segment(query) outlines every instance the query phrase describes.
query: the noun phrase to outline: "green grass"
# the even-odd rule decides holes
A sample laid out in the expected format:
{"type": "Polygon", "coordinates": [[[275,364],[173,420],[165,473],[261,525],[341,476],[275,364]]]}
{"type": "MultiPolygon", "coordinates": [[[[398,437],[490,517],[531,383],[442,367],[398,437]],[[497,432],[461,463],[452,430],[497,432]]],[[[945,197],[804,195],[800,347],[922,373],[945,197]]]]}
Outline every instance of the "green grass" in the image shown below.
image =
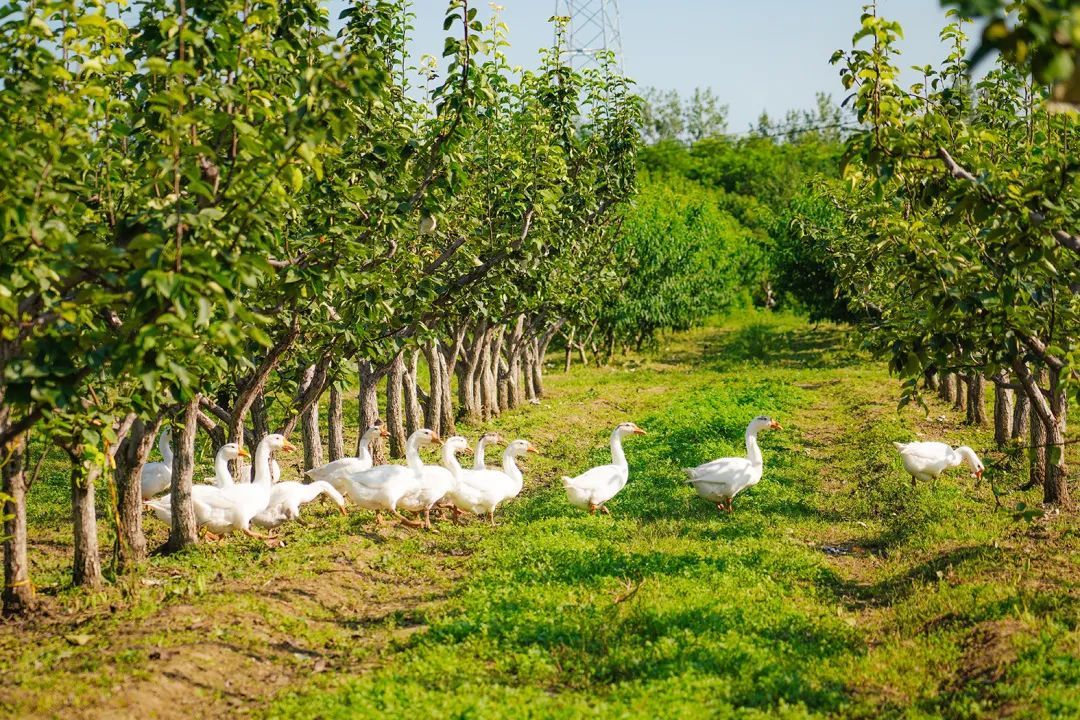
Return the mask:
{"type": "MultiPolygon", "coordinates": [[[[1024,471],[1014,452],[995,452],[988,431],[963,426],[958,415],[932,402],[930,416],[894,409],[898,384],[852,346],[847,328],[808,326],[796,318],[752,314],[666,340],[658,351],[599,368],[550,375],[544,404],[509,413],[493,424],[507,437],[527,436],[545,453],[527,461],[525,493],[501,512],[500,527],[440,525],[439,535],[371,528],[368,516],[314,512],[307,526],[290,526],[285,548],[270,550],[243,538],[152,562],[143,579],[125,580],[95,596],[62,588],[64,548],[34,547],[52,560],[53,614],[47,621],[0,628],[0,709],[16,715],[115,705],[117,696],[167,698],[153,709],[162,716],[248,713],[269,718],[434,717],[1029,717],[1080,717],[1080,543],[1075,516],[1053,515],[1030,524],[995,506],[989,487],[956,470],[932,486],[911,487],[890,442],[920,436],[970,444],[982,454],[1005,507],[1038,503],[1038,491],[1016,492],[1024,471]],[[721,515],[683,483],[680,467],[742,451],[742,429],[758,412],[774,415],[786,430],[762,437],[766,477],[736,500],[734,516],[721,515]],[[613,517],[589,516],[568,506],[558,477],[607,460],[606,437],[614,423],[632,418],[650,432],[625,443],[631,471],[629,486],[609,504],[613,517]],[[73,632],[91,636],[83,646],[71,640],[73,632]]],[[[65,496],[47,476],[33,497],[34,541],[62,538],[65,496]]]]}

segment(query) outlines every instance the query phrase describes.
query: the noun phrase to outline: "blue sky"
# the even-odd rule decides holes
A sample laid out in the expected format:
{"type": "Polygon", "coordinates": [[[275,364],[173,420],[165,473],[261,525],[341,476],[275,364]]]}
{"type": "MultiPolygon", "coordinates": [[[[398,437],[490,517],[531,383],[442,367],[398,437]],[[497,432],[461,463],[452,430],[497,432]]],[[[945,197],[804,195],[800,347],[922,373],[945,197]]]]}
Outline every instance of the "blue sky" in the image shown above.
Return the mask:
{"type": "MultiPolygon", "coordinates": [[[[735,133],[747,129],[764,109],[776,118],[790,109],[812,108],[816,91],[829,92],[837,101],[843,97],[836,70],[827,60],[837,48],[847,48],[858,23],[863,0],[619,0],[625,71],[641,85],[688,92],[697,87],[711,87],[730,108],[729,129],[735,133]]],[[[938,32],[946,21],[938,0],[879,0],[879,13],[901,22],[905,32],[903,67],[938,62],[944,53],[938,41],[938,32]]],[[[537,48],[550,44],[553,31],[547,21],[555,9],[555,0],[502,0],[504,21],[509,25],[511,48],[508,54],[512,63],[530,67],[536,64],[537,48]]],[[[415,0],[416,28],[413,49],[415,58],[424,53],[441,56],[445,0],[415,0]]],[[[485,19],[490,13],[486,0],[474,3],[485,19]]],[[[335,18],[344,2],[334,0],[330,3],[335,18]]]]}

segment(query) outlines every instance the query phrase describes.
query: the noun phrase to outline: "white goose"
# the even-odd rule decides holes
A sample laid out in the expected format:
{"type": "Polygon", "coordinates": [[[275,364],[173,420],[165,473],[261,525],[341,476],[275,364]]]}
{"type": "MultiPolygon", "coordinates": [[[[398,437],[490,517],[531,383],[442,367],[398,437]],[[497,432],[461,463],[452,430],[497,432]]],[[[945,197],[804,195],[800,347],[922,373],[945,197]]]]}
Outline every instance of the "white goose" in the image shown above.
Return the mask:
{"type": "MultiPolygon", "coordinates": [[[[231,486],[233,481],[229,467],[229,462],[240,457],[248,457],[246,451],[242,450],[237,443],[227,443],[220,448],[215,456],[215,485],[199,484],[192,484],[192,497],[208,497],[219,492],[220,488],[231,486]]],[[[152,510],[155,516],[164,523],[171,524],[171,495],[167,494],[160,497],[144,501],[147,507],[152,510]]],[[[196,518],[197,524],[200,519],[197,514],[196,518]]]]}
{"type": "Polygon", "coordinates": [[[215,474],[213,479],[214,485],[218,488],[231,487],[234,483],[229,463],[233,460],[240,458],[250,458],[249,452],[240,447],[238,443],[227,443],[218,450],[215,456],[214,466],[215,474]]]}
{"type": "MultiPolygon", "coordinates": [[[[254,537],[261,537],[250,530],[250,523],[255,516],[268,506],[271,494],[270,462],[272,453],[277,450],[291,451],[297,449],[280,434],[272,434],[265,437],[257,447],[254,460],[254,480],[250,483],[239,483],[223,488],[207,485],[193,485],[192,498],[197,524],[215,535],[227,533],[237,530],[254,537]]],[[[161,498],[165,506],[153,501],[147,503],[159,518],[166,522],[171,522],[171,507],[167,498],[161,498]]]]}
{"type": "Polygon", "coordinates": [[[406,524],[416,525],[401,516],[398,507],[401,497],[419,484],[425,466],[419,454],[419,447],[441,443],[439,436],[429,429],[419,429],[408,438],[405,451],[407,466],[389,465],[376,466],[363,471],[348,474],[344,479],[345,495],[360,507],[375,511],[377,521],[381,521],[381,511],[389,511],[406,524]]]}
{"type": "Polygon", "coordinates": [[[364,432],[361,438],[359,455],[355,457],[343,457],[325,464],[317,468],[312,468],[305,473],[311,480],[328,482],[341,493],[345,493],[345,478],[352,474],[364,471],[371,468],[373,463],[370,447],[372,442],[377,438],[388,438],[389,434],[381,423],[377,422],[364,432]]]}
{"type": "Polygon", "coordinates": [[[757,442],[757,435],[762,429],[781,430],[781,426],[777,421],[765,416],[759,416],[750,421],[745,433],[745,441],[747,453],[745,458],[734,457],[722,458],[703,464],[695,468],[684,468],[689,476],[687,482],[692,483],[701,497],[716,504],[718,509],[733,512],[732,500],[739,492],[758,483],[763,475],[763,458],[757,442]]]}
{"type": "Polygon", "coordinates": [[[495,444],[499,444],[504,442],[498,432],[488,432],[481,436],[477,443],[474,455],[473,470],[482,470],[486,469],[486,465],[485,450],[488,445],[495,444]]]}
{"type": "MultiPolygon", "coordinates": [[[[419,482],[402,495],[398,504],[401,509],[423,515],[422,526],[431,531],[430,511],[438,503],[456,486],[455,476],[449,468],[457,463],[455,456],[457,452],[466,451],[471,452],[466,439],[460,436],[453,436],[454,443],[444,444],[442,455],[442,465],[422,465],[419,476],[419,482]]],[[[418,526],[414,523],[407,522],[407,524],[418,526]]]]}
{"type": "Polygon", "coordinates": [[[274,529],[288,520],[298,519],[300,515],[299,506],[313,501],[323,494],[327,495],[338,507],[342,515],[346,514],[344,498],[330,483],[323,481],[316,481],[306,484],[295,481],[279,482],[272,487],[268,506],[251,520],[253,524],[266,529],[274,529]]]}
{"type": "Polygon", "coordinates": [[[594,513],[599,509],[602,513],[611,514],[604,504],[622,490],[628,480],[628,465],[622,447],[622,438],[627,435],[637,434],[644,435],[645,431],[632,422],[626,422],[617,426],[611,434],[610,445],[613,463],[595,467],[573,478],[564,476],[563,481],[569,501],[576,507],[594,513]]]}
{"type": "Polygon", "coordinates": [[[517,496],[521,492],[523,485],[523,476],[516,464],[516,459],[528,453],[539,453],[536,447],[526,440],[518,439],[509,443],[503,454],[503,470],[481,469],[462,469],[454,459],[451,468],[457,478],[457,484],[448,494],[448,498],[454,503],[454,507],[477,515],[486,514],[492,526],[496,524],[494,518],[494,512],[498,505],[517,496]]]}
{"type": "Polygon", "coordinates": [[[158,437],[157,446],[163,458],[163,462],[144,463],[141,474],[141,484],[142,498],[148,499],[169,489],[171,482],[173,455],[171,448],[171,431],[166,427],[158,437]]]}
{"type": "Polygon", "coordinates": [[[958,466],[966,462],[972,471],[972,476],[980,479],[984,471],[984,466],[974,451],[969,446],[959,446],[954,449],[945,443],[937,442],[919,442],[905,443],[893,442],[899,452],[906,471],[911,475],[913,486],[919,480],[926,481],[935,479],[946,469],[958,466]]]}

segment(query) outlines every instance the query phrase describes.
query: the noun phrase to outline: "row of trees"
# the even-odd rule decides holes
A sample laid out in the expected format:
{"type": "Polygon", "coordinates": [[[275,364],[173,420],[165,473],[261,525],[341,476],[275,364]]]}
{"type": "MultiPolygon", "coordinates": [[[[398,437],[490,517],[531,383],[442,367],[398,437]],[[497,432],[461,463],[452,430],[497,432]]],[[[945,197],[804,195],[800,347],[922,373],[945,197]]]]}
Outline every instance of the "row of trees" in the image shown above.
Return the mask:
{"type": "Polygon", "coordinates": [[[981,49],[994,42],[1003,52],[982,79],[970,79],[965,19],[955,12],[941,36],[951,49],[942,66],[917,68],[921,76],[911,88],[900,85],[896,44],[902,29],[867,5],[851,50],[833,56],[863,129],[847,140],[843,181],[822,182],[802,200],[791,229],[815,257],[820,283],[809,292],[824,316],[858,317],[875,346],[891,357],[892,369],[906,379],[904,402],[916,400],[927,384],[968,410],[969,421],[981,424],[986,381],[994,383],[996,437],[1000,444],[1021,436],[1031,452],[1031,482],[1042,486],[1045,502],[1070,506],[1065,431],[1070,396],[1075,398],[1077,345],[1080,334],[1080,240],[1072,231],[1080,221],[1075,154],[1080,138],[1075,113],[1059,113],[1074,75],[1067,46],[1058,44],[1076,18],[1051,7],[1022,5],[1010,16],[1002,4],[960,3],[966,12],[1001,12],[989,25],[981,49]]]}
{"type": "Polygon", "coordinates": [[[639,104],[610,64],[579,73],[561,62],[562,32],[535,71],[516,73],[505,62],[506,30],[496,14],[485,24],[467,0],[449,2],[444,77],[429,70],[427,94],[410,86],[406,50],[412,19],[406,0],[356,1],[343,12],[338,34],[318,0],[284,3],[229,0],[208,4],[146,0],[134,14],[107,0],[45,0],[8,5],[0,20],[0,218],[0,439],[4,504],[4,613],[21,612],[33,602],[27,559],[26,492],[37,471],[26,462],[29,436],[68,455],[74,522],[74,583],[94,586],[103,580],[93,494],[100,482],[114,483],[115,563],[120,572],[136,567],[148,550],[141,526],[140,472],[162,423],[174,426],[173,519],[167,550],[198,542],[190,498],[196,434],[252,445],[273,428],[286,434],[302,426],[307,466],[324,462],[318,408],[327,396],[330,460],[345,454],[341,396],[349,385],[359,385],[361,428],[378,417],[378,392],[384,391],[392,453],[402,449],[407,432],[423,424],[448,434],[459,417],[484,418],[543,394],[543,354],[558,331],[593,321],[620,280],[612,250],[629,199],[635,191],[639,104]]]}

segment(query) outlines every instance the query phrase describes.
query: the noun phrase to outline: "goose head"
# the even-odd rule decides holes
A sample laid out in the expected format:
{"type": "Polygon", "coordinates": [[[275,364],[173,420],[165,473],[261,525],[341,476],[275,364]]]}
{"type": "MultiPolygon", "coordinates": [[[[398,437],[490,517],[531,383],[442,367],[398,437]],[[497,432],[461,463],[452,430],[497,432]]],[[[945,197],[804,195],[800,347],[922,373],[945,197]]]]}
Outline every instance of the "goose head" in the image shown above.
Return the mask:
{"type": "Polygon", "coordinates": [[[539,450],[529,441],[522,439],[517,439],[508,444],[506,452],[515,457],[523,456],[529,453],[539,454],[539,450]]]}
{"type": "Polygon", "coordinates": [[[468,441],[464,436],[456,435],[446,439],[443,445],[444,453],[454,454],[463,453],[471,455],[473,452],[469,445],[468,441]]]}
{"type": "Polygon", "coordinates": [[[972,471],[972,476],[980,480],[985,469],[983,464],[974,451],[969,446],[961,446],[956,448],[956,452],[966,461],[972,471]]]}
{"type": "Polygon", "coordinates": [[[624,422],[617,426],[616,432],[619,436],[634,435],[647,435],[646,431],[632,422],[624,422]]]}
{"type": "Polygon", "coordinates": [[[363,440],[370,443],[377,438],[389,438],[389,433],[379,420],[377,421],[365,431],[363,435],[363,440]]]}
{"type": "Polygon", "coordinates": [[[237,443],[231,442],[222,446],[219,451],[226,460],[235,460],[239,458],[250,458],[250,454],[237,443]]]}
{"type": "Polygon", "coordinates": [[[751,422],[748,428],[748,431],[755,434],[761,430],[781,430],[782,428],[779,422],[767,416],[762,415],[754,418],[751,422]]]}
{"type": "Polygon", "coordinates": [[[443,441],[437,433],[427,428],[421,428],[413,433],[409,438],[417,447],[436,445],[441,445],[443,441]]]}
{"type": "Polygon", "coordinates": [[[488,432],[481,436],[480,440],[485,446],[493,444],[500,444],[504,441],[498,432],[488,432]]]}
{"type": "Polygon", "coordinates": [[[283,435],[274,433],[266,436],[263,441],[267,444],[269,448],[275,451],[295,451],[297,448],[286,439],[283,435]]]}

